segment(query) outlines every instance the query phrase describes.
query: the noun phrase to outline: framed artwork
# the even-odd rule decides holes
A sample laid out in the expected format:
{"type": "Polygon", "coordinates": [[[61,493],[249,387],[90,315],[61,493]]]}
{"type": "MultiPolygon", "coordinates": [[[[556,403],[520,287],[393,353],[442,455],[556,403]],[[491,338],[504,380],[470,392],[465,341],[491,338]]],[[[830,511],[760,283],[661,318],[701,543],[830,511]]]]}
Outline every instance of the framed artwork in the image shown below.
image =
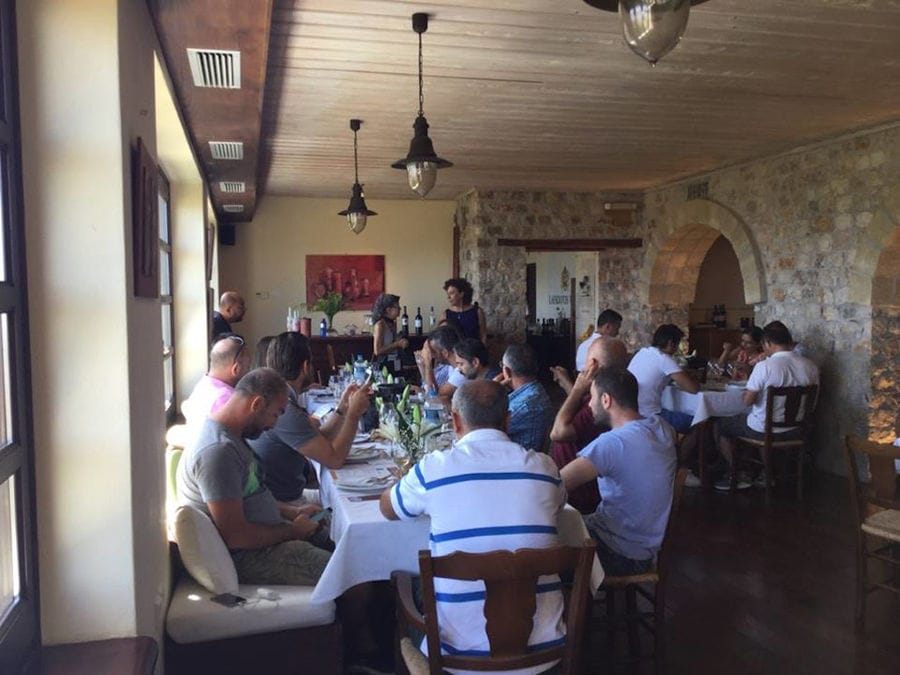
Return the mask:
{"type": "Polygon", "coordinates": [[[160,289],[159,278],[159,261],[158,184],[158,169],[141,138],[138,138],[133,161],[133,233],[133,267],[134,293],[136,297],[158,298],[160,289]]]}
{"type": "Polygon", "coordinates": [[[345,299],[345,310],[370,310],[375,299],[385,288],[385,255],[306,255],[306,302],[311,305],[326,293],[333,291],[341,292],[345,299]]]}

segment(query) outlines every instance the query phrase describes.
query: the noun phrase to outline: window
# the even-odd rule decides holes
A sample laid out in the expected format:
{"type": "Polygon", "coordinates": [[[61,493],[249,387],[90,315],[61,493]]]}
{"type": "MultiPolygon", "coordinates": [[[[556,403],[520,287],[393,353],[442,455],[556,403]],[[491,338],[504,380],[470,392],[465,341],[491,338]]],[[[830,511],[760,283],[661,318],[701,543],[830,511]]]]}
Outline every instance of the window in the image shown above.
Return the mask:
{"type": "Polygon", "coordinates": [[[37,558],[33,472],[34,451],[31,424],[28,323],[24,266],[24,231],[21,205],[22,193],[17,101],[15,22],[14,0],[0,0],[0,672],[15,672],[31,650],[39,645],[36,562],[37,558]]]}
{"type": "Polygon", "coordinates": [[[167,425],[174,424],[176,415],[174,334],[172,243],[170,213],[170,188],[168,178],[160,171],[158,183],[159,187],[159,202],[158,206],[159,230],[160,291],[163,350],[164,387],[166,419],[167,425]]]}

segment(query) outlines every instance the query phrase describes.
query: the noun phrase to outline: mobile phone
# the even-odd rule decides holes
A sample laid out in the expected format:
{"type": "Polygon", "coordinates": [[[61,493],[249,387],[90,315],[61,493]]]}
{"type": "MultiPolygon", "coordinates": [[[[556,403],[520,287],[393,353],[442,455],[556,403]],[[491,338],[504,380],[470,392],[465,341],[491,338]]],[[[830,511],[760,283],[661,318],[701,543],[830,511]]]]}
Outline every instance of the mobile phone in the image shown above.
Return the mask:
{"type": "Polygon", "coordinates": [[[331,508],[326,508],[316,513],[309,517],[309,520],[313,522],[317,522],[326,518],[330,517],[332,510],[331,508]]]}
{"type": "Polygon", "coordinates": [[[243,604],[247,602],[246,598],[229,593],[224,593],[210,597],[210,600],[226,607],[235,607],[243,604]]]}

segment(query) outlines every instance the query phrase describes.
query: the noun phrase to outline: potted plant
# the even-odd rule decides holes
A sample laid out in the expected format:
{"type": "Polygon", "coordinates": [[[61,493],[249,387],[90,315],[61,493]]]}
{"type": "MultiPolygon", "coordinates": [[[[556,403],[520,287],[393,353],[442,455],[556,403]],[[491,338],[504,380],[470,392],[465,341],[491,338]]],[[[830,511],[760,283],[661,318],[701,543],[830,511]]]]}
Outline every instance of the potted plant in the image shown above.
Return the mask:
{"type": "Polygon", "coordinates": [[[329,333],[335,332],[333,328],[333,317],[340,311],[345,308],[346,302],[342,293],[335,291],[329,291],[321,296],[311,305],[307,305],[308,309],[315,312],[320,312],[324,313],[327,319],[329,333]]]}

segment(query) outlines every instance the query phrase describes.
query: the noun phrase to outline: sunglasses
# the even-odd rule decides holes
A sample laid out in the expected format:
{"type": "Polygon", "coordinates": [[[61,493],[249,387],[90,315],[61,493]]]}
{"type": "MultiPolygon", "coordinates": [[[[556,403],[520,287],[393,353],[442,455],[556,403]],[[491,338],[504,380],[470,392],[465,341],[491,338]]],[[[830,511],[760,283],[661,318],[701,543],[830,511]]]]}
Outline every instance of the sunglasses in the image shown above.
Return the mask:
{"type": "Polygon", "coordinates": [[[241,337],[237,335],[228,335],[225,339],[231,340],[236,342],[239,344],[239,348],[235,353],[233,360],[233,365],[236,365],[239,358],[244,348],[245,344],[245,340],[241,337]]]}

